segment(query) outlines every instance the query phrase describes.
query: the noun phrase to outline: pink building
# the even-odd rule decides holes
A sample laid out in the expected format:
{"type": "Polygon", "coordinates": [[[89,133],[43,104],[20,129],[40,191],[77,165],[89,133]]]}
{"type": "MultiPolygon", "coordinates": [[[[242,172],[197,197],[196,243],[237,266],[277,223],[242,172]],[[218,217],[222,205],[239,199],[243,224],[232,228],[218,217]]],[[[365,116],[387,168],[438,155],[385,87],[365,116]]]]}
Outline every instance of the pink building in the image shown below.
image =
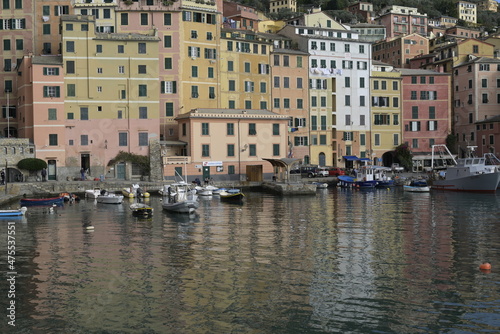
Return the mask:
{"type": "Polygon", "coordinates": [[[414,155],[422,155],[429,154],[433,145],[442,144],[446,144],[446,137],[450,134],[451,128],[451,75],[448,73],[443,73],[426,70],[400,69],[402,76],[402,113],[403,135],[403,142],[406,142],[414,155]]]}
{"type": "MultiPolygon", "coordinates": [[[[458,146],[462,155],[466,154],[468,145],[478,146],[477,154],[491,152],[492,146],[496,153],[500,152],[500,147],[495,147],[494,144],[489,144],[490,140],[490,134],[494,134],[495,122],[490,122],[487,120],[496,119],[500,114],[500,79],[498,74],[500,69],[500,60],[493,58],[479,57],[455,66],[453,70],[454,100],[454,129],[457,136],[458,146]],[[489,128],[493,125],[493,129],[489,128]]],[[[498,130],[493,137],[493,143],[498,136],[498,130]]]]}
{"type": "Polygon", "coordinates": [[[373,52],[372,56],[374,60],[378,60],[396,67],[401,67],[410,68],[410,59],[415,57],[429,53],[429,46],[428,39],[418,34],[410,34],[412,35],[400,36],[379,41],[372,44],[372,48],[373,52]]]}
{"type": "Polygon", "coordinates": [[[223,4],[223,10],[224,24],[225,28],[233,28],[246,29],[256,31],[258,30],[258,23],[259,21],[258,14],[255,8],[237,3],[236,2],[224,1],[223,4]]]}
{"type": "Polygon", "coordinates": [[[388,38],[415,33],[419,34],[423,36],[427,36],[427,14],[422,14],[418,12],[417,8],[408,7],[392,5],[386,7],[381,10],[381,14],[378,18],[378,23],[386,27],[386,33],[388,38]]]}
{"type": "Polygon", "coordinates": [[[24,56],[18,70],[22,75],[17,77],[19,90],[17,91],[19,107],[17,118],[19,137],[31,139],[36,149],[36,157],[48,162],[48,179],[56,180],[57,172],[57,167],[65,166],[66,156],[66,134],[68,130],[65,126],[64,101],[65,96],[64,83],[64,73],[61,56],[24,56]]]}
{"type": "Polygon", "coordinates": [[[500,159],[500,150],[499,146],[500,142],[500,115],[498,115],[481,121],[476,122],[477,137],[478,139],[477,144],[478,142],[476,153],[479,157],[487,153],[491,153],[495,154],[500,159]]]}

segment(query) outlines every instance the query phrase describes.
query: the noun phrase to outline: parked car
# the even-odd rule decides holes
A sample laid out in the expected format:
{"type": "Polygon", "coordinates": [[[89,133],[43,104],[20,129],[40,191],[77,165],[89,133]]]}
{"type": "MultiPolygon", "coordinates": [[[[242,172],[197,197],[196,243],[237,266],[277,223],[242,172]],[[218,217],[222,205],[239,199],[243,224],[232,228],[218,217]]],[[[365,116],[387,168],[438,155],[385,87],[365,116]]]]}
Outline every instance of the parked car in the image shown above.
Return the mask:
{"type": "Polygon", "coordinates": [[[391,169],[393,172],[400,173],[404,172],[404,167],[400,166],[398,163],[394,163],[391,165],[391,169]]]}
{"type": "Polygon", "coordinates": [[[345,171],[342,169],[338,167],[331,167],[329,170],[329,176],[334,176],[345,175],[345,171]]]}
{"type": "Polygon", "coordinates": [[[317,170],[317,176],[320,177],[328,177],[329,175],[329,169],[331,168],[327,167],[319,167],[317,170]]]}
{"type": "Polygon", "coordinates": [[[290,171],[290,174],[299,174],[303,177],[307,177],[312,178],[317,176],[318,171],[318,167],[314,166],[301,166],[290,171]]]}

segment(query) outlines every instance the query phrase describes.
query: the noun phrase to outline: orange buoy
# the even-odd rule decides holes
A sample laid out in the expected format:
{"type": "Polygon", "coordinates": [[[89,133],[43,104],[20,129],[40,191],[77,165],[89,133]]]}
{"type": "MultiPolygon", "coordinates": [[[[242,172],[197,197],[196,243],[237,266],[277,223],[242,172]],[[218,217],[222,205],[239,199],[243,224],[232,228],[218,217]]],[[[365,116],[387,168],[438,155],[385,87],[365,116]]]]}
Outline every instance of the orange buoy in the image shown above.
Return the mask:
{"type": "Polygon", "coordinates": [[[482,264],[481,264],[479,268],[481,270],[491,270],[491,264],[486,262],[482,264]]]}

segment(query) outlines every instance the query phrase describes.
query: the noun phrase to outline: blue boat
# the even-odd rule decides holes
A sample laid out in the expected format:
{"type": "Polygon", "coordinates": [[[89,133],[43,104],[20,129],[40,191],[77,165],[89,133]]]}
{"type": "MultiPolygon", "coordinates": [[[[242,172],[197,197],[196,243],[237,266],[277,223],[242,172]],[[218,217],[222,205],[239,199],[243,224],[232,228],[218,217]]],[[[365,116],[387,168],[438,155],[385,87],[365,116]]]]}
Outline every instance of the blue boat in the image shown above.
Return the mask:
{"type": "Polygon", "coordinates": [[[339,177],[338,175],[338,186],[345,188],[373,188],[377,185],[377,181],[375,180],[370,180],[358,179],[351,176],[344,175],[340,175],[339,177]]]}
{"type": "Polygon", "coordinates": [[[63,205],[64,201],[64,196],[58,196],[60,197],[46,198],[36,199],[32,199],[24,198],[20,200],[20,204],[23,206],[37,206],[58,205],[63,205]]]}
{"type": "Polygon", "coordinates": [[[23,208],[11,210],[0,210],[0,218],[13,217],[23,216],[27,210],[27,208],[25,207],[21,207],[23,208]]]}

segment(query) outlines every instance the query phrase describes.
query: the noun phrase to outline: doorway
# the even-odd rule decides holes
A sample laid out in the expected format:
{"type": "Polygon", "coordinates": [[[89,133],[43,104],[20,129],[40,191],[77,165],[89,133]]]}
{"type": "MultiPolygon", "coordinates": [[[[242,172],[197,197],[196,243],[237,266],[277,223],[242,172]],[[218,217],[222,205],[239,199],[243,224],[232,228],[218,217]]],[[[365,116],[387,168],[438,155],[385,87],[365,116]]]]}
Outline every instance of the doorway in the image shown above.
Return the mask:
{"type": "Polygon", "coordinates": [[[57,179],[57,175],[56,170],[57,172],[56,164],[56,160],[48,160],[48,167],[47,174],[48,180],[55,180],[57,179]]]}
{"type": "Polygon", "coordinates": [[[116,165],[116,175],[117,179],[121,180],[125,180],[126,170],[125,165],[126,167],[125,163],[121,162],[116,165]]]}
{"type": "Polygon", "coordinates": [[[319,166],[325,166],[326,164],[326,157],[324,153],[320,153],[319,156],[319,166]]]}
{"type": "Polygon", "coordinates": [[[83,168],[86,172],[86,173],[90,175],[90,154],[86,153],[82,154],[81,155],[81,168],[83,168]]]}
{"type": "Polygon", "coordinates": [[[210,167],[208,166],[203,166],[203,172],[202,176],[204,181],[208,179],[209,181],[210,179],[210,167]]]}

